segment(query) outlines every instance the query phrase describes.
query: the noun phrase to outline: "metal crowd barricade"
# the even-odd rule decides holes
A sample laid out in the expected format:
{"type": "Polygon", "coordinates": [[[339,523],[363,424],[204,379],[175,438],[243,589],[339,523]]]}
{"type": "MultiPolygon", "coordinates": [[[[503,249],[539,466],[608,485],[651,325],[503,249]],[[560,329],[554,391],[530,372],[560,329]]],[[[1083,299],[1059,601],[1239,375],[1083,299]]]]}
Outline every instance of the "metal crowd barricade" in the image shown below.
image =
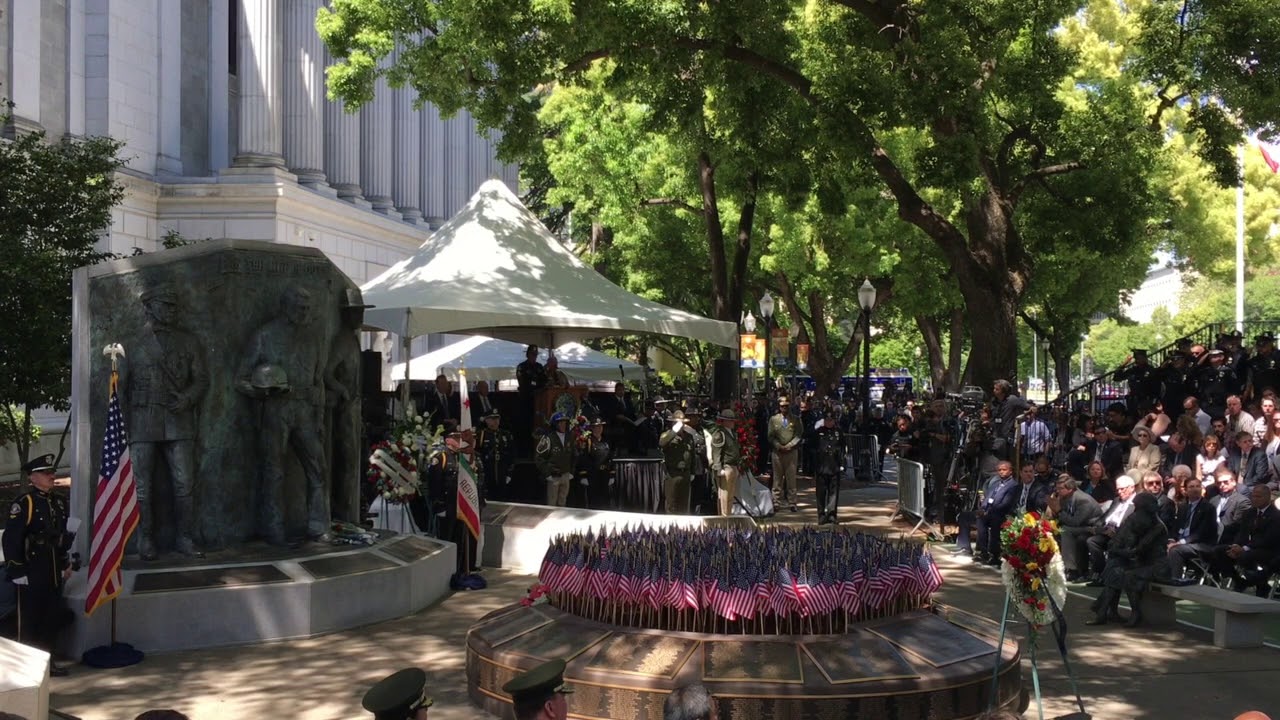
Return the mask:
{"type": "Polygon", "coordinates": [[[846,464],[852,471],[854,479],[865,479],[869,481],[883,481],[884,477],[881,467],[881,461],[878,437],[874,435],[866,435],[847,433],[846,442],[850,458],[846,464]]]}
{"type": "Polygon", "coordinates": [[[891,520],[900,517],[918,520],[910,533],[912,534],[924,527],[931,533],[936,533],[936,529],[925,519],[924,492],[925,494],[924,465],[914,461],[897,458],[898,505],[891,520]]]}

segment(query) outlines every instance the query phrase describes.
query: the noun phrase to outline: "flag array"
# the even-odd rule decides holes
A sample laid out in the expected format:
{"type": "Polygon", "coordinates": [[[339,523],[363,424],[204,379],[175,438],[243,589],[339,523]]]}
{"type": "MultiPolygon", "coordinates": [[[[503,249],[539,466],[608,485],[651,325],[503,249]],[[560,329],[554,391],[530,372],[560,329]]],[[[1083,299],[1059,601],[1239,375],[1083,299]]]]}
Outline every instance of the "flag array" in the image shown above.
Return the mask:
{"type": "Polygon", "coordinates": [[[566,611],[603,621],[653,629],[698,631],[743,630],[786,632],[797,623],[831,627],[923,607],[942,583],[942,576],[926,548],[908,541],[895,542],[843,529],[828,530],[778,527],[759,529],[715,528],[696,529],[639,527],[557,536],[548,547],[538,577],[553,604],[566,611]]]}

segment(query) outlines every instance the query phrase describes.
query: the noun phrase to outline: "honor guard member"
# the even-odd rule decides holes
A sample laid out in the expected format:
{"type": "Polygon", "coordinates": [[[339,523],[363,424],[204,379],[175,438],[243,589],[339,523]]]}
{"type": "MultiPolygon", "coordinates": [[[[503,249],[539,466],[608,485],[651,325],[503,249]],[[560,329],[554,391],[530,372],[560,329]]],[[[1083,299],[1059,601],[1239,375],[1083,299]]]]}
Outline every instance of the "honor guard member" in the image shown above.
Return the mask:
{"type": "Polygon", "coordinates": [[[741,448],[736,435],[736,415],[733,410],[725,409],[718,413],[715,426],[708,430],[707,437],[709,448],[709,470],[716,483],[719,510],[722,517],[731,515],[738,484],[742,455],[741,448]]]}
{"type": "Polygon", "coordinates": [[[456,544],[456,578],[466,574],[466,560],[476,558],[473,551],[464,552],[462,543],[471,541],[470,535],[463,523],[458,520],[457,511],[458,475],[458,444],[455,431],[457,422],[450,420],[444,424],[445,443],[431,459],[427,472],[427,485],[432,509],[437,525],[436,537],[456,544]]]}
{"type": "Polygon", "coordinates": [[[568,717],[566,695],[572,693],[573,689],[564,683],[565,660],[556,659],[542,664],[515,677],[503,686],[502,690],[511,696],[515,720],[564,720],[568,717]]]}
{"type": "Polygon", "coordinates": [[[686,417],[683,411],[677,410],[671,414],[672,427],[663,432],[658,441],[663,453],[665,474],[664,492],[665,512],[672,515],[679,514],[687,514],[689,510],[690,491],[695,460],[695,448],[692,436],[685,432],[686,417]]]}
{"type": "Polygon", "coordinates": [[[1226,408],[1226,398],[1233,393],[1236,382],[1235,373],[1227,363],[1226,352],[1220,348],[1215,348],[1208,353],[1208,365],[1200,370],[1197,377],[1198,387],[1197,395],[1202,409],[1212,417],[1225,416],[1226,408]]]}
{"type": "Polygon", "coordinates": [[[482,461],[483,471],[483,491],[487,497],[495,499],[506,499],[509,494],[510,475],[514,450],[514,441],[510,432],[500,426],[500,413],[495,409],[491,409],[483,418],[483,425],[477,433],[477,452],[482,461]]]}
{"type": "Polygon", "coordinates": [[[1183,412],[1183,402],[1188,397],[1197,393],[1196,374],[1191,362],[1189,352],[1176,350],[1169,353],[1159,371],[1163,389],[1162,400],[1165,413],[1169,416],[1172,425],[1183,412]]]}
{"type": "MultiPolygon", "coordinates": [[[[75,618],[65,606],[62,595],[65,581],[78,566],[69,553],[74,534],[67,529],[68,511],[65,500],[52,494],[55,477],[55,455],[47,454],[30,461],[21,468],[30,478],[31,490],[17,497],[11,505],[3,534],[3,550],[6,563],[7,580],[17,587],[18,641],[53,653],[58,632],[75,618]]],[[[51,661],[50,675],[59,677],[68,674],[66,669],[51,661]]]]}
{"type": "Polygon", "coordinates": [[[1127,400],[1128,413],[1132,416],[1140,416],[1160,396],[1161,384],[1159,373],[1150,365],[1147,349],[1131,349],[1132,362],[1123,364],[1115,374],[1116,380],[1127,380],[1129,389],[1127,400]]]}
{"type": "Polygon", "coordinates": [[[818,524],[837,523],[840,482],[845,469],[844,464],[846,449],[843,435],[836,425],[836,412],[829,410],[824,414],[821,426],[817,429],[816,448],[816,484],[818,524]]]}
{"type": "Polygon", "coordinates": [[[1247,387],[1246,392],[1249,399],[1259,400],[1268,389],[1280,394],[1280,353],[1276,353],[1276,337],[1270,332],[1265,332],[1255,337],[1256,354],[1247,362],[1247,387]]]}
{"type": "Polygon", "coordinates": [[[685,412],[686,416],[683,431],[693,444],[693,466],[690,479],[691,485],[690,496],[691,512],[702,515],[715,514],[715,490],[709,479],[707,446],[705,430],[702,425],[703,413],[696,403],[689,406],[685,412]]]}
{"type": "Polygon", "coordinates": [[[778,496],[779,505],[788,505],[791,512],[796,512],[796,475],[798,467],[799,445],[802,428],[798,427],[797,419],[791,414],[789,399],[785,396],[778,398],[778,412],[768,419],[767,440],[772,453],[771,464],[774,480],[774,489],[778,496]]]}
{"type": "Polygon", "coordinates": [[[516,372],[518,391],[522,394],[528,394],[530,397],[547,385],[547,378],[544,366],[537,362],[538,348],[535,344],[526,347],[526,359],[517,365],[516,372]]]}
{"type": "Polygon", "coordinates": [[[557,411],[551,418],[551,428],[542,436],[536,447],[535,462],[539,472],[546,482],[546,504],[550,506],[562,507],[566,504],[576,462],[576,443],[568,431],[569,417],[557,411]]]}
{"type": "Polygon", "coordinates": [[[428,692],[427,675],[423,670],[416,668],[405,668],[381,680],[366,692],[362,700],[362,707],[374,715],[375,720],[428,720],[428,708],[434,704],[428,692]]]}
{"type": "Polygon", "coordinates": [[[607,509],[609,505],[609,490],[611,482],[612,459],[614,455],[613,449],[603,434],[608,423],[602,418],[598,417],[590,423],[590,433],[586,436],[584,446],[580,449],[587,459],[587,507],[593,509],[607,509]]]}

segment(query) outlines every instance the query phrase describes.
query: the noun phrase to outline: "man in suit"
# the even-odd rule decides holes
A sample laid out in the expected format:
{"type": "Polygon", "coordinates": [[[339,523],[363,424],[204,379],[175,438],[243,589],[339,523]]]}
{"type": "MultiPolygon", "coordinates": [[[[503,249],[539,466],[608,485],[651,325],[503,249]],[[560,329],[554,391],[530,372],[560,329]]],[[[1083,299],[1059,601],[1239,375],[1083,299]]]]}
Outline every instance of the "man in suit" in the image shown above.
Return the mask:
{"type": "Polygon", "coordinates": [[[1173,468],[1182,465],[1192,468],[1196,467],[1197,448],[1191,446],[1181,434],[1176,432],[1169,436],[1168,444],[1163,448],[1160,473],[1166,477],[1173,475],[1173,468]]]}
{"type": "Polygon", "coordinates": [[[469,394],[470,409],[472,417],[478,419],[488,417],[494,409],[493,401],[489,394],[489,384],[485,381],[481,380],[476,383],[475,391],[469,394]]]}
{"type": "Polygon", "coordinates": [[[1226,466],[1220,466],[1216,472],[1214,485],[1219,491],[1210,501],[1215,511],[1215,517],[1217,522],[1218,542],[1229,543],[1239,527],[1240,523],[1250,506],[1248,497],[1237,492],[1237,480],[1234,472],[1226,466]]]}
{"type": "Polygon", "coordinates": [[[1222,575],[1234,570],[1238,574],[1236,589],[1243,590],[1251,586],[1256,586],[1258,595],[1263,598],[1267,590],[1268,566],[1280,551],[1280,513],[1272,503],[1270,489],[1264,485],[1254,485],[1249,494],[1251,507],[1242,520],[1232,543],[1219,545],[1213,549],[1213,568],[1222,575]]]}
{"type": "Polygon", "coordinates": [[[1182,513],[1180,521],[1176,528],[1171,528],[1174,537],[1169,540],[1167,554],[1172,578],[1176,580],[1181,577],[1186,563],[1193,558],[1205,557],[1212,552],[1218,537],[1218,530],[1214,507],[1203,496],[1202,484],[1198,479],[1190,478],[1183,483],[1187,501],[1187,509],[1182,513]]]}
{"type": "Polygon", "coordinates": [[[1059,476],[1055,486],[1055,496],[1049,501],[1059,527],[1061,552],[1068,581],[1078,581],[1087,571],[1087,567],[1082,567],[1081,560],[1087,558],[1086,541],[1103,521],[1102,508],[1092,496],[1080,490],[1078,481],[1066,473],[1059,476]]]}
{"type": "Polygon", "coordinates": [[[1000,550],[999,530],[1005,518],[1002,509],[1006,504],[1005,496],[1020,484],[1013,477],[1012,463],[1008,461],[1001,461],[997,464],[996,473],[986,483],[976,513],[962,513],[959,519],[959,533],[957,539],[958,553],[963,554],[971,554],[969,533],[971,525],[977,527],[977,552],[974,556],[976,562],[998,566],[1000,550]]]}
{"type": "Polygon", "coordinates": [[[1090,586],[1101,587],[1101,573],[1105,563],[1105,553],[1123,520],[1133,511],[1133,502],[1136,482],[1129,475],[1122,475],[1116,480],[1117,496],[1109,505],[1100,524],[1094,528],[1094,532],[1087,538],[1086,543],[1089,558],[1090,586]]]}
{"type": "Polygon", "coordinates": [[[1260,484],[1265,485],[1270,482],[1270,472],[1264,450],[1255,448],[1252,430],[1235,432],[1235,442],[1239,450],[1238,454],[1228,457],[1228,464],[1237,476],[1239,493],[1248,495],[1252,487],[1260,484]]]}
{"type": "Polygon", "coordinates": [[[1096,430],[1093,438],[1076,448],[1084,454],[1084,467],[1095,461],[1101,462],[1108,475],[1113,477],[1121,474],[1124,470],[1124,466],[1127,459],[1127,451],[1125,443],[1109,426],[1103,425],[1096,430]]]}
{"type": "Polygon", "coordinates": [[[1019,472],[1019,487],[1008,493],[1005,499],[1006,506],[1005,515],[1009,515],[1014,513],[1035,512],[1043,514],[1047,507],[1049,498],[1052,492],[1052,487],[1036,481],[1034,465],[1028,463],[1021,466],[1019,472]]]}
{"type": "Polygon", "coordinates": [[[451,383],[443,373],[436,377],[434,390],[427,392],[425,410],[430,413],[434,424],[442,424],[446,420],[458,420],[461,413],[460,398],[453,392],[451,383]]]}

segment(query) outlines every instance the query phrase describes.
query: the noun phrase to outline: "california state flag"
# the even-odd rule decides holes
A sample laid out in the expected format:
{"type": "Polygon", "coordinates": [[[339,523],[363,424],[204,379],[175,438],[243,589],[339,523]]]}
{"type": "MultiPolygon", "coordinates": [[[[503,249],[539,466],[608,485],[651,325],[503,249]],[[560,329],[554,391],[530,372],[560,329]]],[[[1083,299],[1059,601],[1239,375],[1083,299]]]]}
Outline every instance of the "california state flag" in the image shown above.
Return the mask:
{"type": "Polygon", "coordinates": [[[1280,172],[1280,146],[1259,140],[1258,145],[1263,157],[1264,161],[1273,173],[1280,172]]]}
{"type": "Polygon", "coordinates": [[[457,517],[466,525],[473,537],[478,539],[480,534],[480,527],[479,516],[480,502],[477,480],[472,467],[465,454],[458,453],[457,517]]]}

